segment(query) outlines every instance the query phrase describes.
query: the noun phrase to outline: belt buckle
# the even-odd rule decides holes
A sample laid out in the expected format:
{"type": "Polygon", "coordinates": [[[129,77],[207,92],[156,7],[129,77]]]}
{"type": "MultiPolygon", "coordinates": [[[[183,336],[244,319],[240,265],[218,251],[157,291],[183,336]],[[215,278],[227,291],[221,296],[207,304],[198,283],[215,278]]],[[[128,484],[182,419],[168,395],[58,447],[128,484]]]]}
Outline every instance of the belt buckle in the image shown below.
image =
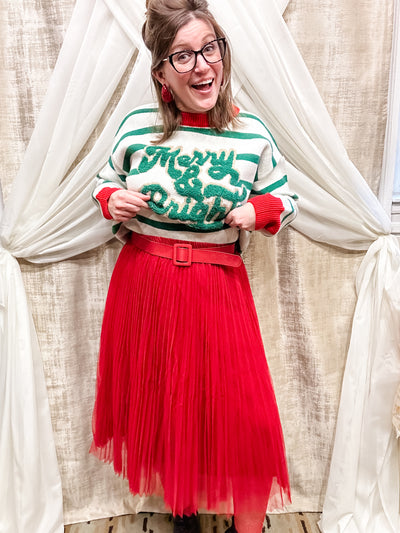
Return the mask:
{"type": "Polygon", "coordinates": [[[173,265],[178,266],[190,266],[192,263],[192,245],[184,243],[175,243],[173,246],[173,255],[172,259],[173,265]],[[181,252],[186,250],[185,258],[181,260],[181,252]]]}

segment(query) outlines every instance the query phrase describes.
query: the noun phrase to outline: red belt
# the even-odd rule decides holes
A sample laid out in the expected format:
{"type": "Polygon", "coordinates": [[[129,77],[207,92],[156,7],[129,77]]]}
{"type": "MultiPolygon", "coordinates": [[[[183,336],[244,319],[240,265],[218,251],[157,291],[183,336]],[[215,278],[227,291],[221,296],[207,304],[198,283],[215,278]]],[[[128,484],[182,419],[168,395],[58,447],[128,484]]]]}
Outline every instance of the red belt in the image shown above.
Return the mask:
{"type": "Polygon", "coordinates": [[[137,233],[132,233],[130,240],[131,243],[141,250],[153,255],[170,259],[175,266],[189,266],[193,263],[207,263],[225,266],[238,267],[243,263],[240,255],[233,253],[235,248],[235,244],[224,245],[208,248],[193,248],[191,244],[178,242],[173,245],[153,241],[137,233]]]}

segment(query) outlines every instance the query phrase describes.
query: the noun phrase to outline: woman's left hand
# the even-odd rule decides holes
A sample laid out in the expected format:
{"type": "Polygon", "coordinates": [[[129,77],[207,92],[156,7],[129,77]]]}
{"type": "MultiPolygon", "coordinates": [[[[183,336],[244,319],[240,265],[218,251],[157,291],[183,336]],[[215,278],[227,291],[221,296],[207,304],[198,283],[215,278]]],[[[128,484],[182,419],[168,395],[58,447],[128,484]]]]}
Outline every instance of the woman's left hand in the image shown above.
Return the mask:
{"type": "Polygon", "coordinates": [[[255,210],[252,204],[248,202],[242,206],[236,208],[229,212],[225,219],[225,223],[232,227],[237,227],[237,228],[249,231],[254,231],[255,228],[256,218],[255,210]]]}

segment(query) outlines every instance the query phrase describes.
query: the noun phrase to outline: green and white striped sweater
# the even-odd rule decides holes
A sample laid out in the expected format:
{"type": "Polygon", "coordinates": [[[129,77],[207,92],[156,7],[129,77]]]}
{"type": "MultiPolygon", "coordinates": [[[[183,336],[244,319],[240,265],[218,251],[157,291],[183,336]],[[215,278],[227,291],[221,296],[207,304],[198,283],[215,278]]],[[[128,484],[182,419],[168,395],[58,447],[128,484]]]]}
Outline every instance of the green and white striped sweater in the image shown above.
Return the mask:
{"type": "Polygon", "coordinates": [[[266,223],[261,230],[267,235],[275,234],[295,218],[297,210],[296,204],[297,196],[289,191],[284,159],[279,152],[273,137],[261,120],[255,115],[241,112],[238,116],[240,125],[220,133],[204,125],[204,115],[197,120],[195,115],[183,114],[182,125],[166,142],[160,145],[152,143],[162,131],[161,119],[155,106],[141,106],[126,116],[117,132],[113,149],[108,162],[97,176],[93,196],[105,213],[104,198],[116,188],[126,188],[150,195],[149,209],[143,209],[127,223],[113,225],[113,231],[121,238],[130,230],[139,233],[183,240],[210,242],[219,244],[235,242],[238,238],[239,230],[225,225],[224,219],[228,212],[252,198],[257,213],[257,198],[266,194],[271,200],[280,198],[277,224],[273,222],[269,231],[266,223]]]}

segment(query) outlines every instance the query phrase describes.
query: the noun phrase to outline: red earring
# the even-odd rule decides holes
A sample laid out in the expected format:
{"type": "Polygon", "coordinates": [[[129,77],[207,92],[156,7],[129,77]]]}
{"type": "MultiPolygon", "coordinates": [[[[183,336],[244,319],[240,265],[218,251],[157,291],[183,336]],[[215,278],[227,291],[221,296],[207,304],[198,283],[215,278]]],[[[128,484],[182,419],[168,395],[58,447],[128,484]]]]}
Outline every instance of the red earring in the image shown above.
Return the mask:
{"type": "Polygon", "coordinates": [[[173,96],[167,86],[165,84],[162,86],[161,93],[161,97],[164,103],[169,103],[173,101],[173,96]]]}

